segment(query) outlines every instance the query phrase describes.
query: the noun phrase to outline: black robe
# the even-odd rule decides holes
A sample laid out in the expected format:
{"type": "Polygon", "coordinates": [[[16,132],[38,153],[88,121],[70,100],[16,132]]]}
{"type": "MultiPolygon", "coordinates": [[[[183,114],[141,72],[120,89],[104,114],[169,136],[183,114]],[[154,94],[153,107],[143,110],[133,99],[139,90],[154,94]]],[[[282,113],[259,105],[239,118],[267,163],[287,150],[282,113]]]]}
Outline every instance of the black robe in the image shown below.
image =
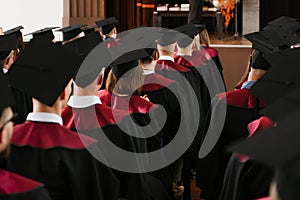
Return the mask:
{"type": "MultiPolygon", "coordinates": [[[[264,103],[259,103],[257,99],[246,89],[241,89],[230,92],[228,92],[217,95],[212,104],[216,108],[215,112],[211,114],[211,119],[207,119],[207,123],[211,122],[211,126],[215,127],[219,126],[221,122],[215,120],[220,120],[215,116],[221,114],[217,111],[226,105],[226,113],[224,125],[221,131],[220,137],[218,139],[216,144],[207,156],[197,160],[197,173],[196,179],[197,185],[201,190],[201,197],[210,200],[215,200],[219,198],[225,172],[231,154],[226,151],[225,147],[231,143],[241,138],[247,137],[248,135],[247,125],[251,122],[259,117],[258,109],[263,107],[264,103]]],[[[203,133],[201,142],[203,142],[207,134],[203,133]]]]}
{"type": "Polygon", "coordinates": [[[11,154],[8,161],[8,169],[11,171],[41,182],[45,184],[45,188],[48,190],[50,195],[53,200],[74,200],[97,199],[118,199],[119,183],[111,169],[103,165],[99,162],[89,153],[87,149],[92,149],[96,148],[96,141],[91,138],[72,131],[56,123],[48,123],[27,121],[23,124],[14,127],[14,134],[12,140],[12,145],[11,154]]]}
{"type": "MultiPolygon", "coordinates": [[[[139,108],[139,112],[136,110],[131,110],[130,115],[125,111],[114,109],[104,104],[97,104],[88,107],[79,109],[68,107],[65,108],[62,115],[64,123],[69,129],[76,129],[81,133],[88,135],[99,140],[103,139],[99,131],[103,131],[106,137],[118,147],[126,151],[138,153],[142,153],[154,150],[160,148],[160,141],[157,137],[153,137],[148,141],[144,139],[131,136],[122,130],[117,124],[120,123],[128,130],[138,135],[143,133],[138,133],[129,121],[133,117],[135,123],[142,125],[148,125],[148,116],[149,108],[147,105],[139,108]],[[91,117],[91,113],[95,113],[96,118],[91,117]],[[115,116],[111,113],[115,112],[115,116]]],[[[159,180],[147,173],[136,173],[122,172],[118,170],[113,170],[120,183],[120,191],[119,198],[125,198],[129,200],[151,199],[158,200],[169,199],[166,186],[159,180]],[[158,185],[160,189],[157,191],[158,185]]],[[[112,101],[119,105],[118,101],[112,101]]],[[[130,107],[134,109],[136,107],[130,107]]],[[[100,150],[101,146],[99,146],[100,150]]]]}
{"type": "Polygon", "coordinates": [[[41,183],[34,181],[16,174],[7,171],[2,169],[0,169],[0,199],[3,200],[51,200],[50,196],[41,183]]]}
{"type": "MultiPolygon", "coordinates": [[[[220,196],[219,200],[251,200],[260,198],[268,196],[269,192],[269,188],[274,176],[274,173],[272,169],[266,166],[253,161],[246,157],[238,154],[233,153],[228,163],[225,174],[224,179],[223,185],[220,196]]],[[[266,117],[261,117],[261,118],[250,123],[248,127],[250,135],[251,137],[258,132],[263,130],[274,126],[274,124],[271,120],[266,117]]]]}

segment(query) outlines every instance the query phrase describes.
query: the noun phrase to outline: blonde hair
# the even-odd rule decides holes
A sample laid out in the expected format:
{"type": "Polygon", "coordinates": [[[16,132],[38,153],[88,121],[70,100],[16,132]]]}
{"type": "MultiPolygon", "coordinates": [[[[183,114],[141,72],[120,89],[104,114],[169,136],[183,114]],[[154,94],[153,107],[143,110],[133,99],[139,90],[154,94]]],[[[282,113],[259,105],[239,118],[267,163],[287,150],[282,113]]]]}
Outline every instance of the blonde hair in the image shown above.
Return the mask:
{"type": "Polygon", "coordinates": [[[132,95],[130,94],[140,95],[141,91],[141,86],[143,85],[144,81],[143,69],[140,67],[136,67],[136,68],[128,73],[124,74],[119,80],[110,70],[106,83],[106,89],[111,93],[117,95],[132,95]]]}
{"type": "Polygon", "coordinates": [[[210,40],[209,35],[206,29],[204,30],[196,36],[194,40],[195,40],[195,48],[199,50],[201,49],[201,45],[204,45],[208,47],[210,46],[210,40]]]}

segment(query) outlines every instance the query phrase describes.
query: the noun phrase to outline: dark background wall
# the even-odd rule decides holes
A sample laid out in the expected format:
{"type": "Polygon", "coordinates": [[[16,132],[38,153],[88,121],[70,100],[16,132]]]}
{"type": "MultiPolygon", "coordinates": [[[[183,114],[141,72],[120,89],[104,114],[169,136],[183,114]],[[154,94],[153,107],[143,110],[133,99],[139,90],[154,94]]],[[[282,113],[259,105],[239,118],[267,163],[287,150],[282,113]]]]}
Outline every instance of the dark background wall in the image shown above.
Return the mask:
{"type": "Polygon", "coordinates": [[[260,28],[264,27],[267,23],[268,22],[276,18],[284,15],[289,17],[300,18],[300,0],[260,0],[260,28]]]}

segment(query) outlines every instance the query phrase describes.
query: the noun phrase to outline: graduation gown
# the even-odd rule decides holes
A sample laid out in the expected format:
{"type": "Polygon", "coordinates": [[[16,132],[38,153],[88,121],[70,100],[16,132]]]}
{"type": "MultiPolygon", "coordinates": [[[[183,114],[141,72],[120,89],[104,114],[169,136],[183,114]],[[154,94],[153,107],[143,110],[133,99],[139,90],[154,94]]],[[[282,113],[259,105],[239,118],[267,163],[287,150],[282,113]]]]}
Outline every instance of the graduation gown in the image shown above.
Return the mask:
{"type": "MultiPolygon", "coordinates": [[[[136,131],[131,126],[128,120],[131,119],[131,115],[128,115],[128,112],[114,109],[115,115],[113,115],[113,109],[105,104],[96,104],[82,108],[76,108],[68,106],[64,109],[62,115],[65,126],[71,129],[76,129],[80,132],[100,140],[99,130],[103,131],[107,138],[121,149],[131,152],[147,152],[147,140],[138,138],[129,135],[119,128],[117,123],[121,123],[128,130],[136,131]],[[92,117],[91,113],[95,113],[96,117],[92,117]]],[[[158,180],[146,173],[130,173],[113,170],[120,183],[120,191],[119,198],[125,198],[129,200],[151,199],[169,199],[167,191],[164,185],[158,180]],[[161,190],[155,191],[155,186],[151,184],[158,181],[161,190]]],[[[133,118],[139,123],[148,124],[143,115],[144,114],[138,114],[133,118]]],[[[140,111],[148,112],[146,107],[140,109],[140,111]]],[[[135,110],[131,110],[133,113],[135,110]]]]}
{"type": "Polygon", "coordinates": [[[26,118],[29,113],[32,112],[33,107],[32,102],[32,98],[26,94],[18,90],[19,89],[12,88],[12,93],[14,97],[15,101],[15,105],[13,107],[14,113],[18,114],[17,115],[13,120],[14,124],[20,124],[26,121],[26,118]]]}
{"type": "MultiPolygon", "coordinates": [[[[269,194],[269,188],[274,176],[273,170],[270,168],[248,159],[247,157],[234,153],[231,157],[228,164],[224,178],[223,186],[219,200],[251,200],[260,198],[265,197],[269,194]]],[[[273,121],[266,117],[262,117],[249,124],[248,129],[251,137],[258,132],[274,126],[273,121]]]]}
{"type": "MultiPolygon", "coordinates": [[[[225,147],[231,143],[241,138],[247,137],[248,135],[247,125],[259,117],[258,110],[265,106],[264,103],[260,102],[246,89],[241,89],[233,91],[218,94],[212,102],[216,109],[215,113],[211,114],[211,119],[207,119],[207,125],[212,119],[211,126],[219,126],[219,123],[214,115],[218,115],[218,110],[222,105],[227,107],[224,125],[219,138],[216,144],[207,156],[197,161],[197,172],[196,179],[197,185],[201,190],[201,197],[210,200],[218,199],[221,189],[226,168],[231,154],[226,153],[225,147]]],[[[201,141],[204,141],[206,134],[204,133],[201,141]]]]}
{"type": "Polygon", "coordinates": [[[45,189],[41,183],[34,181],[16,174],[7,171],[2,169],[0,169],[0,199],[3,200],[51,200],[48,193],[45,189]]]}
{"type": "Polygon", "coordinates": [[[117,199],[119,187],[119,183],[110,169],[100,163],[92,157],[86,148],[95,148],[96,140],[69,130],[57,123],[48,123],[32,121],[28,121],[23,124],[15,126],[12,141],[11,155],[8,161],[8,169],[11,171],[44,183],[52,199],[57,200],[74,200],[97,199],[101,200],[112,199],[117,199]]]}
{"type": "MultiPolygon", "coordinates": [[[[218,51],[215,49],[211,47],[204,47],[203,49],[207,52],[210,58],[210,59],[207,60],[206,63],[212,62],[213,61],[218,69],[224,81],[223,73],[223,69],[220,58],[219,57],[218,51]]],[[[202,50],[196,50],[196,52],[199,51],[204,51],[202,50]]],[[[196,53],[195,53],[196,55],[198,54],[196,53]]]]}

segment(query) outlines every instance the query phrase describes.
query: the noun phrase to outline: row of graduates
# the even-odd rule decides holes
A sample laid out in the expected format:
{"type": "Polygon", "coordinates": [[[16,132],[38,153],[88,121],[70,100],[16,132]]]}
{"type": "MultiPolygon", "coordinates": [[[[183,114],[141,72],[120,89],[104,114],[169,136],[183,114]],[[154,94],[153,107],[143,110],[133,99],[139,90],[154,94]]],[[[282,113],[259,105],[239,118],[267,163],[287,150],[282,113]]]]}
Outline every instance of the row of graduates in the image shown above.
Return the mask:
{"type": "MultiPolygon", "coordinates": [[[[54,43],[52,28],[47,28],[33,33],[33,38],[18,55],[13,53],[19,43],[18,36],[22,26],[8,32],[0,37],[0,49],[3,67],[8,68],[1,76],[4,98],[3,109],[11,106],[16,112],[26,116],[26,121],[14,126],[11,142],[11,154],[2,164],[10,172],[1,169],[2,174],[0,179],[7,183],[1,185],[0,198],[41,199],[174,199],[183,195],[182,181],[187,191],[190,186],[190,170],[194,163],[197,144],[192,144],[194,137],[198,138],[203,130],[204,116],[208,113],[211,95],[203,77],[217,84],[219,92],[224,90],[224,84],[221,73],[222,68],[214,65],[213,59],[218,59],[217,52],[211,48],[193,50],[195,36],[205,29],[201,26],[190,24],[177,28],[178,31],[159,29],[159,33],[154,35],[148,48],[136,49],[125,53],[121,50],[133,48],[131,32],[117,40],[110,36],[116,34],[115,19],[111,18],[102,21],[102,37],[94,28],[83,36],[81,24],[61,29],[66,40],[61,43],[54,43]],[[108,138],[117,148],[134,153],[150,153],[172,144],[171,153],[162,152],[158,159],[152,160],[145,165],[137,156],[132,159],[121,154],[112,154],[113,150],[104,138],[108,138]],[[17,108],[29,102],[33,108],[28,115],[17,108]],[[106,90],[99,90],[102,86],[105,78],[106,90]],[[108,73],[107,77],[103,78],[105,66],[108,73]],[[175,57],[176,42],[178,42],[177,54],[175,57]],[[158,49],[153,41],[158,39],[158,49]],[[33,101],[23,101],[32,97],[33,101]],[[185,34],[180,37],[179,31],[185,34]],[[12,91],[14,98],[9,97],[12,91]],[[163,106],[164,112],[158,104],[163,106]]],[[[134,37],[149,42],[143,31],[133,32],[134,37]]],[[[12,124],[5,121],[2,126],[4,129],[12,124]]],[[[190,198],[190,193],[185,191],[185,198],[190,198]]],[[[140,44],[141,40],[137,40],[136,44],[140,44]]],[[[13,120],[9,116],[5,119],[13,120]]],[[[2,132],[3,138],[7,134],[2,132]]]]}

